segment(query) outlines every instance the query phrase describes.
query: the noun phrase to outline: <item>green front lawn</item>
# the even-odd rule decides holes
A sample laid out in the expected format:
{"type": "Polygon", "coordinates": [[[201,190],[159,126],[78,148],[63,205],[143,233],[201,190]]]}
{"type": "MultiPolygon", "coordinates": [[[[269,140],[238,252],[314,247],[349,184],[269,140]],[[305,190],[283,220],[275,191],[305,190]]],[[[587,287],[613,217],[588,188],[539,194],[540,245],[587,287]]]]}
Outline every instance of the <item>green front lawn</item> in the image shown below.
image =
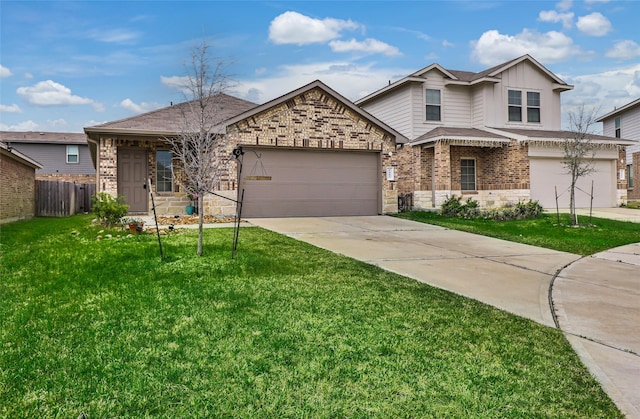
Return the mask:
{"type": "Polygon", "coordinates": [[[97,232],[86,215],[65,219],[40,219],[3,225],[0,232],[0,417],[76,417],[83,411],[90,417],[384,417],[576,417],[621,417],[620,412],[581,363],[561,332],[476,302],[258,228],[242,229],[237,260],[230,260],[232,229],[206,230],[204,258],[195,257],[196,231],[174,233],[162,239],[168,259],[161,263],[155,235],[124,237],[122,231],[97,232]]]}
{"type": "MultiPolygon", "coordinates": [[[[502,239],[586,256],[623,245],[640,242],[640,224],[597,218],[592,218],[592,227],[570,227],[569,214],[560,214],[562,221],[558,224],[557,214],[544,214],[541,218],[528,220],[498,221],[479,219],[467,219],[446,217],[434,212],[418,211],[397,214],[398,217],[502,239]]],[[[580,217],[581,222],[588,222],[588,217],[580,217]]]]}

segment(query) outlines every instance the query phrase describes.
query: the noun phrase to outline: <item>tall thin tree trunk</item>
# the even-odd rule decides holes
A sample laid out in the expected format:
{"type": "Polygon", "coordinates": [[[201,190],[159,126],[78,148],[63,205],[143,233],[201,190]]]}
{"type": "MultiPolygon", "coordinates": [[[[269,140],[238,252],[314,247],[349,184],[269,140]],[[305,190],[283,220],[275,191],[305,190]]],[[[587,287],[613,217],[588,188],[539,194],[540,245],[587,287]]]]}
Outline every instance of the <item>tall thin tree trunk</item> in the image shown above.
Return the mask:
{"type": "Polygon", "coordinates": [[[203,193],[198,193],[198,215],[199,217],[198,236],[197,255],[200,256],[202,255],[203,247],[203,222],[204,218],[203,203],[203,193]]]}

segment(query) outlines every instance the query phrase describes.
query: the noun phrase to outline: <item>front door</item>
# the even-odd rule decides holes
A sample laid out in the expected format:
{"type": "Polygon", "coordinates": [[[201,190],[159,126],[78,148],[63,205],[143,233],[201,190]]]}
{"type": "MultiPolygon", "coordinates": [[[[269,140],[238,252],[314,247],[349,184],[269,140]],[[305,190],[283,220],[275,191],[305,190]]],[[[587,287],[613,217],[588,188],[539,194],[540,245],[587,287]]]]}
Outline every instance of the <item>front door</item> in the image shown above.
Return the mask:
{"type": "Polygon", "coordinates": [[[129,213],[144,213],[148,212],[147,184],[148,169],[147,162],[147,150],[138,148],[118,148],[117,172],[118,182],[118,194],[124,196],[126,202],[129,206],[129,213]]]}

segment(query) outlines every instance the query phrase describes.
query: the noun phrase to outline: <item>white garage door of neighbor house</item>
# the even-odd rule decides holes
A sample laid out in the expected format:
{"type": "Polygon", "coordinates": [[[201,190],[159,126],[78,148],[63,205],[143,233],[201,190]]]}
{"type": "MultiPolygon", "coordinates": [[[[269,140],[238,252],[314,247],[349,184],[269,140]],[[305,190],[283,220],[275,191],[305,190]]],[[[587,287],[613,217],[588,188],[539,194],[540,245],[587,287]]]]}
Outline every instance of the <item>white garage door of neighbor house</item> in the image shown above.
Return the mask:
{"type": "MultiPolygon", "coordinates": [[[[552,209],[556,207],[555,192],[554,187],[557,187],[559,198],[558,202],[560,208],[569,208],[570,194],[569,190],[571,178],[561,160],[556,158],[530,158],[531,199],[539,201],[542,206],[547,209],[552,209]]],[[[609,160],[594,160],[594,167],[595,171],[589,175],[578,180],[575,196],[577,208],[589,208],[591,204],[591,192],[593,180],[593,208],[616,207],[616,184],[615,161],[609,160]]]]}
{"type": "Polygon", "coordinates": [[[242,176],[239,191],[244,186],[244,197],[242,211],[242,218],[261,217],[343,216],[348,215],[375,215],[379,213],[380,189],[379,153],[365,152],[255,149],[245,148],[242,176]],[[272,180],[250,180],[252,176],[265,176],[270,176],[272,180]]]}

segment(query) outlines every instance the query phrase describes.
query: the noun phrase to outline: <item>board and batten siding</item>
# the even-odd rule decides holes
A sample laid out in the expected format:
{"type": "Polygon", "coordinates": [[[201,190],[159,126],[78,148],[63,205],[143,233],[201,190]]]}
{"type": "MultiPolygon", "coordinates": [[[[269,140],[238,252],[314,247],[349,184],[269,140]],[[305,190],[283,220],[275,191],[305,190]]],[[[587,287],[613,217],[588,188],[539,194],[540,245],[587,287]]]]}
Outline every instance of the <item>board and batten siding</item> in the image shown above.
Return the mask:
{"type": "Polygon", "coordinates": [[[410,106],[412,102],[411,93],[411,86],[405,86],[397,89],[384,96],[384,100],[375,100],[361,107],[374,116],[399,132],[408,138],[411,138],[411,111],[410,106]]]}
{"type": "Polygon", "coordinates": [[[493,115],[487,114],[485,126],[511,128],[522,128],[552,130],[561,130],[561,113],[560,92],[553,92],[553,83],[546,74],[533,65],[525,61],[514,66],[504,71],[500,74],[501,81],[493,86],[493,104],[487,103],[486,109],[496,109],[493,115]],[[526,112],[523,111],[523,122],[508,122],[508,93],[509,89],[523,91],[523,110],[526,109],[526,92],[540,92],[541,108],[541,123],[526,123],[526,112]]]}
{"type": "Polygon", "coordinates": [[[471,128],[471,93],[469,87],[463,86],[449,85],[443,91],[444,99],[443,112],[446,119],[445,121],[448,126],[471,128]]]}
{"type": "Polygon", "coordinates": [[[79,163],[66,163],[66,154],[67,146],[63,144],[22,143],[11,143],[15,149],[30,157],[42,165],[42,169],[36,170],[36,174],[54,174],[58,173],[71,174],[95,174],[95,169],[92,162],[88,146],[79,144],[71,144],[78,146],[79,158],[79,163]]]}

